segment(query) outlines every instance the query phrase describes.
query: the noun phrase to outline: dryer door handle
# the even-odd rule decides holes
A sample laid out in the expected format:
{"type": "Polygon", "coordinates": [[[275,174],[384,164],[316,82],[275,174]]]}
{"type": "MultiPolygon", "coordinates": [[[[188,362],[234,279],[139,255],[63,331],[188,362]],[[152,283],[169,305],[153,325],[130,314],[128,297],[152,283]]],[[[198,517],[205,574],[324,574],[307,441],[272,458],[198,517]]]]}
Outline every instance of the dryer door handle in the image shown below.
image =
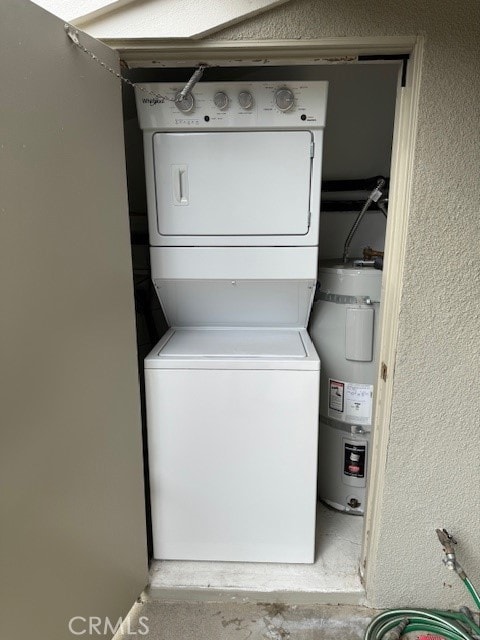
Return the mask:
{"type": "Polygon", "coordinates": [[[189,204],[188,189],[188,165],[172,165],[172,183],[173,201],[175,205],[185,206],[189,204]]]}

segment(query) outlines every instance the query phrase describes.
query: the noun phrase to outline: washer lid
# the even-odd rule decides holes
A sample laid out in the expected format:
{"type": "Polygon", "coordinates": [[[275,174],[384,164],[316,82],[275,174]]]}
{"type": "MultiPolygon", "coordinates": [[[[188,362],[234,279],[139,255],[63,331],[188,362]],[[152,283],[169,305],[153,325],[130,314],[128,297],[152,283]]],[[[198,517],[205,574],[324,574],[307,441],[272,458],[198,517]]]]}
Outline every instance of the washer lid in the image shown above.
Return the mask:
{"type": "Polygon", "coordinates": [[[262,330],[214,330],[206,331],[177,329],[168,342],[159,353],[159,357],[192,357],[263,358],[280,357],[285,358],[305,358],[307,354],[299,333],[295,332],[278,330],[274,331],[262,330]]]}
{"type": "Polygon", "coordinates": [[[237,368],[250,369],[254,368],[265,369],[319,369],[319,360],[306,330],[268,329],[196,329],[170,329],[145,360],[145,368],[237,368]]]}

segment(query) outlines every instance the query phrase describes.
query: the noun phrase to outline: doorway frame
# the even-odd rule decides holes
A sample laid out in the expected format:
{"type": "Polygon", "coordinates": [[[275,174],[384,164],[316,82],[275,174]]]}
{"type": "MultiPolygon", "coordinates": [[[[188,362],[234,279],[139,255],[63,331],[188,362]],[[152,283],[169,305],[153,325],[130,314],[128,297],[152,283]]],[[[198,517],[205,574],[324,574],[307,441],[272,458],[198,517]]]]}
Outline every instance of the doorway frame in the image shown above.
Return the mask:
{"type": "Polygon", "coordinates": [[[385,241],[385,260],[382,281],[382,310],[380,324],[379,366],[376,389],[374,434],[372,439],[370,474],[360,564],[360,576],[365,589],[368,603],[370,586],[374,584],[376,571],[375,554],[380,529],[382,499],[387,469],[387,458],[394,385],[394,377],[407,237],[413,182],[413,164],[416,139],[424,46],[424,36],[380,36],[364,38],[334,37],[311,40],[246,40],[242,41],[214,40],[202,41],[106,39],[102,41],[117,51],[122,61],[130,68],[189,67],[204,63],[214,66],[287,66],[361,63],[357,56],[410,55],[404,85],[399,84],[397,92],[390,173],[389,218],[385,241]]]}

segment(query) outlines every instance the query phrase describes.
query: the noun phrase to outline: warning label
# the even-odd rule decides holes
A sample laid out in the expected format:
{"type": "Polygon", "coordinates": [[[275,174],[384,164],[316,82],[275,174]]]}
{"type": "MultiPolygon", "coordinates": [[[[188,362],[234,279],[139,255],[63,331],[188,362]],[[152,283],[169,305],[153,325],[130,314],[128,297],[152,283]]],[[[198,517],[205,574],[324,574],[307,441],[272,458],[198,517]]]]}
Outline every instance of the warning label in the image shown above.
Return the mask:
{"type": "Polygon", "coordinates": [[[373,385],[352,383],[329,379],[329,399],[328,416],[337,420],[360,425],[370,425],[372,420],[373,392],[373,385]]]}
{"type": "Polygon", "coordinates": [[[335,412],[343,413],[344,409],[344,393],[345,387],[344,383],[336,380],[329,379],[329,416],[332,409],[335,412]]]}

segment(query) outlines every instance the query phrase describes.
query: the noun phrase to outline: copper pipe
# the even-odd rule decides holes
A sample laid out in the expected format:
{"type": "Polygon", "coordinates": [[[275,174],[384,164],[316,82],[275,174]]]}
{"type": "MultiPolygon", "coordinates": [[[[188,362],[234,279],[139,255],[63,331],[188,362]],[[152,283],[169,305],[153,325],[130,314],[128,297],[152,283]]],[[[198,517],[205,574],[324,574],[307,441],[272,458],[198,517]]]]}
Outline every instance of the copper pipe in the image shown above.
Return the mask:
{"type": "Polygon", "coordinates": [[[372,258],[379,257],[383,258],[384,256],[384,252],[375,250],[370,247],[365,247],[363,250],[363,256],[364,260],[371,260],[372,258]]]}

